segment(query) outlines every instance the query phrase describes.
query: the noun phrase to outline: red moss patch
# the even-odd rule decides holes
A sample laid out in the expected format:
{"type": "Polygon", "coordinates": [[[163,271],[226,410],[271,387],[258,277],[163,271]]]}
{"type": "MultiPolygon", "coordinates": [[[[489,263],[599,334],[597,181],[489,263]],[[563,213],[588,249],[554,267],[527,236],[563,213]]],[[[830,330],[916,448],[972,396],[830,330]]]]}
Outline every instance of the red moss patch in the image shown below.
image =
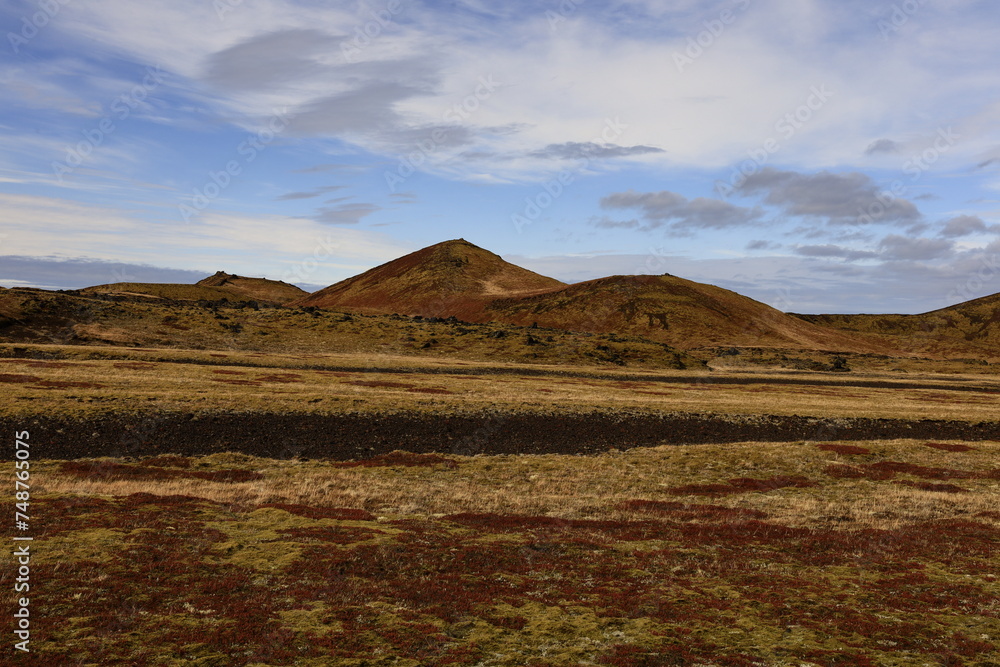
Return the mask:
{"type": "Polygon", "coordinates": [[[0,383],[18,383],[23,384],[32,383],[40,381],[40,377],[21,374],[0,374],[0,383]]]}
{"type": "Polygon", "coordinates": [[[778,476],[766,479],[738,478],[729,480],[727,484],[716,484],[688,485],[667,489],[667,492],[673,495],[723,495],[758,491],[766,492],[782,488],[794,487],[801,488],[815,486],[816,483],[802,476],[778,476]]]}
{"type": "Polygon", "coordinates": [[[903,462],[891,461],[883,461],[872,464],[851,466],[837,464],[829,465],[824,472],[831,477],[854,479],[867,479],[876,481],[893,479],[898,474],[906,474],[927,479],[945,480],[952,479],[971,479],[989,477],[992,473],[980,473],[942,468],[931,468],[903,462]]]}
{"type": "Polygon", "coordinates": [[[207,472],[187,472],[180,475],[186,477],[193,477],[210,481],[229,483],[235,483],[253,481],[264,479],[264,475],[255,471],[236,469],[224,470],[207,472]]]}
{"type": "Polygon", "coordinates": [[[939,484],[927,482],[896,481],[895,484],[903,485],[928,491],[951,493],[965,493],[970,492],[966,489],[953,484],[939,484]]]}
{"type": "Polygon", "coordinates": [[[455,460],[435,454],[417,454],[401,451],[396,451],[376,456],[369,459],[334,463],[333,467],[341,468],[358,467],[391,467],[395,466],[418,467],[431,467],[438,464],[442,464],[453,469],[459,465],[455,460]]]}
{"type": "Polygon", "coordinates": [[[280,509],[299,516],[314,519],[327,519],[361,521],[373,521],[377,518],[365,510],[349,508],[335,508],[307,506],[298,504],[268,503],[256,506],[260,508],[273,508],[280,509]]]}
{"type": "Polygon", "coordinates": [[[191,459],[185,457],[173,455],[162,455],[155,457],[149,458],[142,461],[142,465],[148,466],[161,467],[190,468],[191,463],[191,459]]]}
{"type": "Polygon", "coordinates": [[[776,476],[768,479],[738,478],[729,480],[729,484],[742,491],[769,491],[787,487],[804,488],[816,486],[816,483],[803,476],[776,476]]]}
{"type": "Polygon", "coordinates": [[[105,386],[98,383],[87,382],[69,381],[42,380],[38,382],[36,386],[43,388],[58,389],[76,388],[89,389],[97,389],[102,388],[105,386]]]}
{"type": "Polygon", "coordinates": [[[80,366],[88,366],[92,364],[84,364],[60,361],[46,361],[38,360],[16,359],[1,359],[0,363],[12,363],[33,368],[64,368],[80,366]]]}
{"type": "Polygon", "coordinates": [[[260,382],[252,380],[233,379],[219,378],[212,378],[213,381],[225,383],[234,385],[247,386],[261,386],[260,382]]]}
{"type": "Polygon", "coordinates": [[[953,452],[962,452],[975,451],[978,449],[971,446],[960,444],[937,443],[933,442],[929,442],[924,445],[928,447],[944,451],[953,452]]]}
{"type": "Polygon", "coordinates": [[[176,472],[155,468],[147,468],[139,466],[132,466],[110,462],[65,461],[60,467],[61,473],[83,478],[98,479],[123,479],[144,480],[167,479],[176,477],[176,472]]]}
{"type": "Polygon", "coordinates": [[[261,382],[286,383],[295,383],[302,382],[300,375],[289,373],[282,374],[276,374],[261,376],[255,379],[261,382]]]}
{"type": "Polygon", "coordinates": [[[860,446],[839,444],[831,444],[824,443],[815,446],[820,450],[832,452],[845,455],[868,455],[872,454],[871,450],[860,446]]]}
{"type": "Polygon", "coordinates": [[[430,387],[426,388],[411,388],[406,391],[415,393],[436,394],[452,394],[457,393],[441,388],[437,388],[430,387]]]}
{"type": "Polygon", "coordinates": [[[666,516],[682,520],[720,520],[743,519],[763,519],[768,518],[768,514],[757,510],[702,504],[692,504],[679,502],[644,500],[629,500],[618,505],[620,509],[636,511],[666,516]]]}
{"type": "Polygon", "coordinates": [[[244,371],[225,370],[219,369],[215,369],[210,372],[217,374],[234,375],[245,375],[248,374],[244,371]]]}

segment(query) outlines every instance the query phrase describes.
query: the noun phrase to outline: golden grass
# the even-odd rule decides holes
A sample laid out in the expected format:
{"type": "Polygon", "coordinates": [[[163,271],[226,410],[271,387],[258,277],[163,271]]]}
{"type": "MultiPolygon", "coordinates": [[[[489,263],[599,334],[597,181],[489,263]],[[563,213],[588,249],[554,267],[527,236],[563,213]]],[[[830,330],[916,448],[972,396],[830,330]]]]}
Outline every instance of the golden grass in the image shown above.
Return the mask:
{"type": "Polygon", "coordinates": [[[0,414],[24,416],[34,414],[77,416],[107,412],[192,411],[253,411],[300,414],[333,414],[349,411],[425,411],[457,413],[491,410],[522,412],[580,411],[625,409],[658,412],[696,412],[742,415],[762,414],[821,417],[855,417],[992,421],[1000,408],[1000,381],[982,376],[878,373],[822,374],[797,371],[718,371],[612,370],[570,365],[528,365],[356,354],[291,354],[57,346],[0,346],[0,362],[0,373],[14,376],[0,383],[0,414]],[[850,386],[859,381],[886,382],[885,388],[850,386]],[[62,357],[56,361],[37,360],[31,356],[62,357]],[[927,388],[906,388],[905,383],[927,384],[927,388]],[[795,384],[802,381],[829,383],[822,386],[795,384]],[[952,388],[972,388],[980,391],[956,391],[952,388]]]}
{"type": "MultiPolygon", "coordinates": [[[[926,447],[924,441],[889,440],[858,443],[872,449],[871,457],[840,455],[818,449],[813,443],[744,443],[725,445],[666,446],[609,452],[598,456],[539,455],[452,457],[459,466],[339,468],[322,461],[281,461],[238,454],[216,454],[194,459],[194,469],[248,468],[264,474],[263,480],[243,483],[216,483],[193,479],[136,482],[83,479],[61,473],[57,462],[35,463],[35,479],[45,493],[114,496],[142,493],[195,496],[238,506],[279,502],[315,506],[365,509],[381,516],[431,516],[464,512],[539,515],[573,518],[640,519],[645,515],[619,506],[629,500],[663,500],[715,504],[764,511],[786,525],[805,526],[834,525],[845,528],[894,528],[909,522],[948,518],[970,518],[981,512],[995,512],[1000,504],[1000,479],[961,479],[956,481],[967,493],[929,492],[886,481],[838,479],[823,474],[828,465],[863,460],[894,460],[927,467],[986,472],[1000,468],[1000,442],[975,443],[976,450],[962,453],[943,452],[926,447]],[[778,476],[803,476],[817,486],[721,496],[676,495],[669,490],[687,485],[718,484],[734,478],[768,479],[778,476]]],[[[899,480],[918,479],[900,474],[899,480]]]]}

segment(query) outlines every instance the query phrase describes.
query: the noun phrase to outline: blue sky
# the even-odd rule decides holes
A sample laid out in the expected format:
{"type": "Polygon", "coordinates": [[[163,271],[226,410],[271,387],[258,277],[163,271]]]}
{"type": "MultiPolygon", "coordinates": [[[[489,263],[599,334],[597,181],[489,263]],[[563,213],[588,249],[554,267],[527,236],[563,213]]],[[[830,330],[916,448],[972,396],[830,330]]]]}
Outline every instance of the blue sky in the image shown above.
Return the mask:
{"type": "Polygon", "coordinates": [[[216,271],[280,278],[314,290],[426,245],[461,236],[527,268],[571,282],[616,274],[666,273],[726,287],[791,312],[922,312],[1000,290],[1000,5],[985,1],[653,0],[518,2],[381,0],[338,2],[258,0],[156,1],[13,0],[2,4],[0,58],[0,286],[74,287],[125,280],[192,281],[216,271]]]}

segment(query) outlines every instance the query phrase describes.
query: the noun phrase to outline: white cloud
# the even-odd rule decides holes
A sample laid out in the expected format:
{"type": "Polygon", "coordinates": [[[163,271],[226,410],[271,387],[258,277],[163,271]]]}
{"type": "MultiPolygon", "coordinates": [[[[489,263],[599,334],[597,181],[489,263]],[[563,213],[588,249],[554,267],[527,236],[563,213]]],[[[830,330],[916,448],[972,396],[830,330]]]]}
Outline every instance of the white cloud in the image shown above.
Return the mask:
{"type": "MultiPolygon", "coordinates": [[[[875,25],[880,10],[864,3],[761,0],[750,3],[689,67],[679,72],[673,57],[730,3],[619,2],[617,6],[631,11],[619,20],[609,9],[580,5],[553,32],[542,9],[504,12],[498,20],[440,11],[429,5],[411,5],[362,49],[355,64],[345,63],[338,45],[371,19],[367,12],[266,0],[246,0],[220,19],[210,3],[152,0],[139,12],[123,0],[68,5],[61,23],[78,38],[92,40],[147,63],[160,63],[187,79],[204,100],[248,125],[280,106],[327,112],[324,101],[385,85],[409,85],[421,94],[355,100],[388,124],[360,135],[348,127],[312,122],[304,129],[313,133],[342,134],[366,148],[393,154],[410,148],[391,140],[394,134],[442,123],[442,115],[474,93],[480,77],[492,75],[505,85],[460,121],[474,132],[474,144],[498,153],[524,157],[495,163],[488,174],[500,179],[552,169],[550,161],[528,155],[547,146],[593,141],[607,118],[619,117],[628,126],[619,143],[666,150],[628,158],[646,164],[717,167],[733,163],[771,138],[782,146],[774,161],[813,168],[856,163],[870,144],[891,129],[894,142],[934,132],[932,118],[957,120],[970,138],[999,137],[982,90],[996,89],[1000,79],[991,51],[970,46],[983,43],[988,26],[925,6],[897,39],[884,40],[875,25]],[[834,96],[795,127],[794,136],[784,136],[775,125],[804,106],[813,87],[826,85],[834,96]],[[291,39],[278,57],[265,58],[283,36],[291,39]],[[781,40],[773,38],[775,24],[790,26],[781,40]],[[506,127],[519,131],[498,135],[488,129],[506,127]]],[[[442,149],[425,165],[459,178],[469,170],[443,164],[458,152],[442,149]]],[[[900,157],[885,153],[877,158],[894,165],[900,157]]],[[[955,149],[947,161],[967,154],[971,149],[955,149]]]]}
{"type": "Polygon", "coordinates": [[[379,233],[328,226],[312,220],[279,216],[258,216],[206,213],[194,225],[151,223],[131,216],[122,211],[60,199],[22,195],[0,194],[0,218],[4,219],[6,236],[0,243],[0,254],[59,259],[83,258],[197,270],[224,265],[229,272],[276,277],[298,267],[316,262],[317,268],[309,268],[308,283],[332,282],[414,250],[379,233]]]}

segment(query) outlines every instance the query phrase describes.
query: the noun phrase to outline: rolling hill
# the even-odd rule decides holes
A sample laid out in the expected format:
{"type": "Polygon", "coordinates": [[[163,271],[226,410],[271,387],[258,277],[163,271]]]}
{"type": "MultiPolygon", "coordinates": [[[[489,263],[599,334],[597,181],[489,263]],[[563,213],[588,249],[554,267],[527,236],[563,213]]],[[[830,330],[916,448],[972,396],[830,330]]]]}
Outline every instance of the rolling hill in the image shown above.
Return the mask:
{"type": "Polygon", "coordinates": [[[257,301],[272,304],[283,304],[307,295],[304,290],[281,281],[243,277],[219,271],[215,274],[199,281],[193,285],[165,283],[134,283],[126,282],[92,286],[79,291],[83,294],[101,294],[162,300],[196,301],[241,300],[257,301]]]}
{"type": "Polygon", "coordinates": [[[487,312],[492,319],[513,324],[530,325],[603,333],[613,332],[643,337],[686,350],[722,346],[775,347],[832,351],[879,352],[881,346],[843,332],[805,322],[754,300],[723,288],[665,275],[614,276],[575,284],[557,291],[527,297],[496,299],[488,305],[487,312]]]}
{"type": "Polygon", "coordinates": [[[333,285],[289,304],[372,314],[399,314],[457,318],[472,322],[495,322],[595,333],[612,333],[639,336],[683,349],[723,346],[756,346],[855,352],[884,352],[886,346],[839,330],[814,325],[731,291],[670,276],[615,276],[571,285],[528,271],[462,239],[433,245],[333,285]]]}
{"type": "Polygon", "coordinates": [[[813,324],[868,336],[904,351],[941,357],[958,355],[991,360],[1000,360],[1000,293],[921,314],[905,315],[896,314],[880,315],[863,314],[849,315],[794,315],[800,319],[813,324]]]}

